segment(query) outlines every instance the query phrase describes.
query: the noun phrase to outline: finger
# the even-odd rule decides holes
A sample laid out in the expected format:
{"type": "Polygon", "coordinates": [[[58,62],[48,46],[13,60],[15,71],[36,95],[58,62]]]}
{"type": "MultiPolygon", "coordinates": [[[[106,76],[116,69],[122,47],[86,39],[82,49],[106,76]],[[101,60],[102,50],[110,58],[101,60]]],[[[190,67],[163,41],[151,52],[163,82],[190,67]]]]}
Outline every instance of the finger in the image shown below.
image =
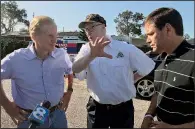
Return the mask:
{"type": "Polygon", "coordinates": [[[97,43],[99,39],[99,37],[97,37],[94,43],[94,45],[97,44],[97,43]]]}
{"type": "Polygon", "coordinates": [[[93,45],[92,42],[89,42],[90,49],[93,45]]]}
{"type": "Polygon", "coordinates": [[[102,43],[102,46],[103,48],[111,42],[109,41],[104,41],[106,42],[102,43]]]}
{"type": "Polygon", "coordinates": [[[25,116],[19,115],[15,118],[20,121],[24,121],[28,118],[23,117],[25,116]]]}
{"type": "Polygon", "coordinates": [[[12,120],[17,126],[18,124],[17,120],[13,117],[11,117],[12,120]]]}
{"type": "Polygon", "coordinates": [[[20,108],[19,112],[21,115],[25,115],[29,114],[29,113],[21,109],[20,108]]]}
{"type": "Polygon", "coordinates": [[[104,52],[103,55],[103,57],[108,57],[106,58],[112,59],[112,55],[108,54],[104,52]]]}
{"type": "Polygon", "coordinates": [[[18,119],[17,125],[19,125],[24,121],[19,121],[18,119]]]}
{"type": "Polygon", "coordinates": [[[65,107],[64,109],[65,113],[67,111],[67,107],[65,107]]]}
{"type": "Polygon", "coordinates": [[[103,41],[104,37],[105,36],[101,37],[98,41],[98,43],[101,43],[103,41]]]}
{"type": "Polygon", "coordinates": [[[62,105],[58,105],[58,109],[63,110],[63,106],[62,105]]]}

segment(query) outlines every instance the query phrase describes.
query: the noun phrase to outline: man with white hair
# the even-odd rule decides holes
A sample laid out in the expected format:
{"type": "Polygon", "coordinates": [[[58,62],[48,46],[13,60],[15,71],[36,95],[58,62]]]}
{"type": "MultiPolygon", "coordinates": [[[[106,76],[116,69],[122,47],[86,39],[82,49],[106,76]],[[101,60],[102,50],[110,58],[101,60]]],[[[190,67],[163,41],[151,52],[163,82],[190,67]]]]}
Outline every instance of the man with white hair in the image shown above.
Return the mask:
{"type": "Polygon", "coordinates": [[[3,106],[6,112],[14,119],[18,119],[18,128],[27,128],[29,125],[27,118],[34,108],[39,104],[45,100],[50,102],[51,104],[49,120],[39,127],[44,128],[67,128],[67,123],[65,111],[66,111],[73,90],[72,87],[72,82],[73,78],[72,73],[72,64],[67,53],[61,48],[55,48],[56,41],[57,35],[57,27],[54,21],[50,17],[44,16],[37,16],[33,18],[30,24],[29,31],[33,44],[26,48],[23,48],[16,50],[1,60],[1,80],[6,79],[11,79],[12,83],[13,103],[6,97],[1,84],[0,88],[0,92],[1,106],[3,106]],[[64,92],[64,73],[68,74],[68,88],[67,92],[64,92]]]}

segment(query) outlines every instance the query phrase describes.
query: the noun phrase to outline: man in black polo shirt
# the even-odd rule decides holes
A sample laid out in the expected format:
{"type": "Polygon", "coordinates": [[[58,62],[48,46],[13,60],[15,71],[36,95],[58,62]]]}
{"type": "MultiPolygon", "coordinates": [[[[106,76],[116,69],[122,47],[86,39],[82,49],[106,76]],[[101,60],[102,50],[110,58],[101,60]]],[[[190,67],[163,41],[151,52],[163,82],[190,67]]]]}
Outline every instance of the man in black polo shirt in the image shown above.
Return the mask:
{"type": "Polygon", "coordinates": [[[183,25],[182,18],[179,12],[172,8],[159,8],[149,14],[144,23],[144,26],[147,37],[147,43],[149,43],[152,48],[154,52],[160,52],[159,58],[164,59],[164,60],[155,71],[155,75],[154,82],[156,91],[151,100],[151,103],[142,123],[141,127],[144,128],[194,128],[195,121],[194,120],[195,115],[194,110],[194,97],[195,89],[194,91],[195,83],[195,76],[194,53],[194,46],[190,44],[185,40],[183,38],[183,25]],[[158,121],[154,121],[152,117],[157,116],[158,121]]]}

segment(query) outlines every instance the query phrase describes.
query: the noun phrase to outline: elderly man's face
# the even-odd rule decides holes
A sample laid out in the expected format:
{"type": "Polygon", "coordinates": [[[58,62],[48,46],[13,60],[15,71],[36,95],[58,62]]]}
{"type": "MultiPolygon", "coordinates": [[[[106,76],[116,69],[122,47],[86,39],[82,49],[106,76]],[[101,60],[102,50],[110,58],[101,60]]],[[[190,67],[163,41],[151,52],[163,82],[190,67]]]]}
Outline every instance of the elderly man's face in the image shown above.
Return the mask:
{"type": "Polygon", "coordinates": [[[46,51],[52,52],[55,48],[55,46],[57,39],[57,27],[55,25],[51,24],[47,24],[43,26],[41,27],[43,28],[41,28],[39,33],[35,35],[35,38],[34,39],[37,45],[41,48],[46,51]]]}
{"type": "Polygon", "coordinates": [[[86,25],[84,29],[89,40],[89,41],[93,41],[94,42],[95,41],[97,37],[101,37],[106,35],[105,25],[101,23],[95,22],[97,23],[90,23],[86,25]]]}

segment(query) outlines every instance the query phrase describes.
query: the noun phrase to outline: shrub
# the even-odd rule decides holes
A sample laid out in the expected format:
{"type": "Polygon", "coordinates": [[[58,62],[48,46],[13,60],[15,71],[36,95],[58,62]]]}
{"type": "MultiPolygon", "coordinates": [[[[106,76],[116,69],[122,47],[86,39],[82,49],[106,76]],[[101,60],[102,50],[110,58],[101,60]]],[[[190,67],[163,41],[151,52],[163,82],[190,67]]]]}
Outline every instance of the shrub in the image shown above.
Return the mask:
{"type": "Polygon", "coordinates": [[[5,37],[1,37],[0,41],[1,47],[1,59],[2,59],[8,54],[14,51],[15,50],[19,49],[20,48],[24,48],[28,46],[28,42],[22,41],[17,39],[5,37]]]}

